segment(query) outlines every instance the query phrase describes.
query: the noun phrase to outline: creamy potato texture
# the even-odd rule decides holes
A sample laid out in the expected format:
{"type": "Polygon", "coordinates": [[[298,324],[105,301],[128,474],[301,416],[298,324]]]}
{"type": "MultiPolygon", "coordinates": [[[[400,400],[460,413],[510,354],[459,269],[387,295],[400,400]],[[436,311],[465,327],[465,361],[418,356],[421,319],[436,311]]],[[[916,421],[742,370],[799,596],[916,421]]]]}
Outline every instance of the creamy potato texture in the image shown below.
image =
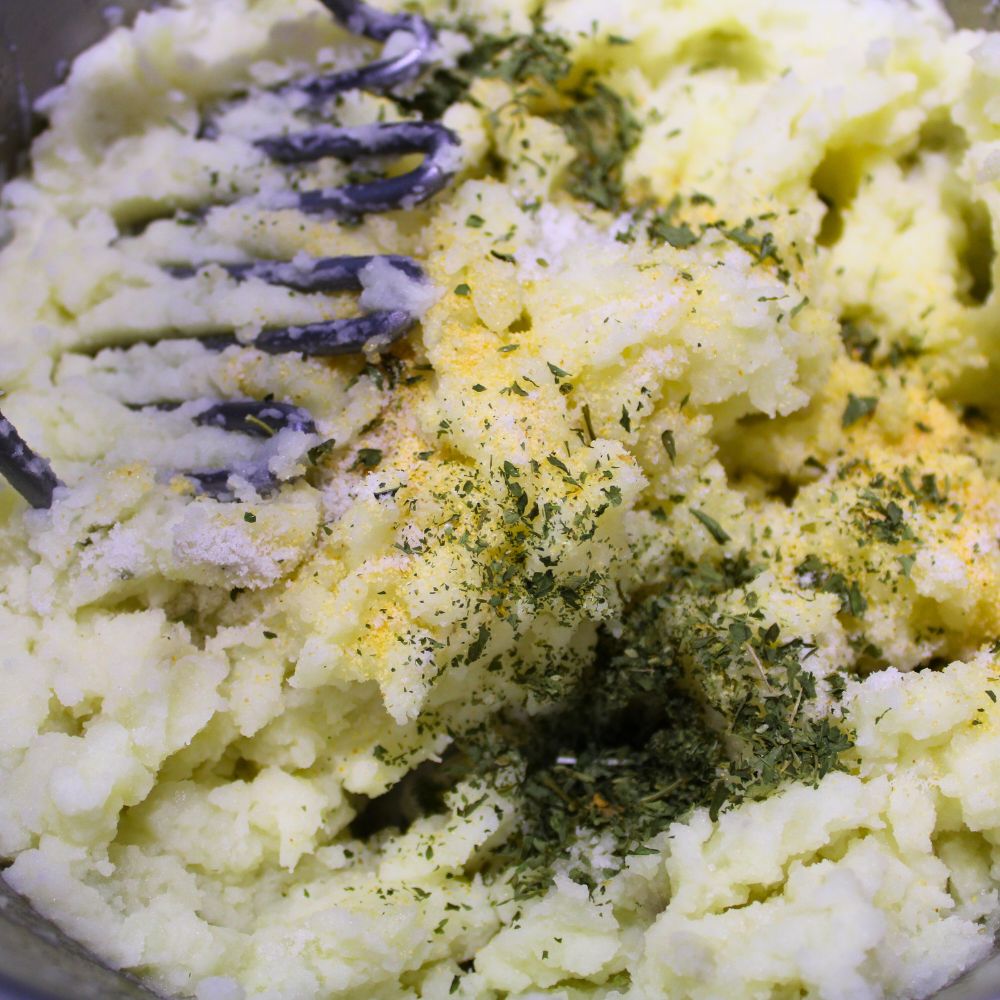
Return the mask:
{"type": "Polygon", "coordinates": [[[268,193],[343,182],[353,168],[328,161],[295,171],[270,163],[252,139],[298,126],[303,113],[275,84],[375,56],[310,0],[178,0],[88,50],[43,105],[52,126],[34,143],[31,172],[5,187],[0,269],[2,410],[65,481],[50,511],[30,511],[12,489],[0,489],[0,848],[6,882],[107,962],[145,977],[160,992],[207,1000],[345,998],[927,997],[989,953],[1000,921],[1000,455],[996,434],[1000,314],[994,246],[1000,235],[1000,38],[955,30],[935,4],[874,0],[593,0],[429,2],[424,12],[439,28],[438,69],[393,97],[347,93],[329,113],[341,125],[436,114],[462,138],[460,174],[433,203],[348,225],[267,208],[268,193]],[[360,253],[408,253],[425,263],[428,287],[367,273],[362,308],[406,298],[423,316],[419,330],[381,354],[324,361],[202,346],[197,335],[352,315],[358,296],[305,294],[227,276],[218,263],[360,253]],[[206,401],[270,397],[308,409],[317,432],[284,430],[265,442],[192,422],[206,401]],[[185,473],[261,459],[282,486],[264,497],[238,481],[232,503],[197,494],[185,473]]]}

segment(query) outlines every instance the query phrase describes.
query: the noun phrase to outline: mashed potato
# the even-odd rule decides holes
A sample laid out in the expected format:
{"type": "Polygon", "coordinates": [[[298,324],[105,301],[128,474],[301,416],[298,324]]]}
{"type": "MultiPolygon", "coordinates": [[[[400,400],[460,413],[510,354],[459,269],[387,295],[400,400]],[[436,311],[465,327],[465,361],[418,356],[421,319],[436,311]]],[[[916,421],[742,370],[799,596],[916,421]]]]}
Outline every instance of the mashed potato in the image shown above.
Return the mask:
{"type": "MultiPolygon", "coordinates": [[[[373,56],[311,0],[178,0],[88,50],[42,106],[52,125],[34,144],[31,174],[6,186],[0,278],[2,410],[66,483],[51,510],[30,511],[12,489],[0,489],[0,851],[6,882],[110,965],[140,974],[162,993],[208,1000],[437,998],[927,997],[991,952],[1000,920],[1000,451],[998,447],[1000,171],[1000,37],[956,31],[932,0],[633,0],[429,1],[424,12],[439,26],[438,69],[393,97],[347,93],[332,112],[342,125],[437,115],[462,138],[461,173],[431,204],[348,226],[266,207],[266,193],[343,181],[350,168],[329,162],[291,172],[266,160],[252,138],[295,126],[296,111],[274,84],[373,56]],[[407,253],[423,261],[434,288],[402,288],[424,315],[418,332],[379,355],[324,361],[202,346],[198,334],[351,316],[355,301],[231,279],[218,263],[302,255],[407,253]],[[269,397],[307,409],[316,424],[259,442],[190,419],[208,401],[269,397]],[[264,460],[281,489],[262,496],[244,481],[232,503],[197,494],[184,472],[264,460]],[[166,267],[202,266],[193,280],[166,267]]],[[[361,306],[385,301],[387,273],[369,274],[361,306]]]]}

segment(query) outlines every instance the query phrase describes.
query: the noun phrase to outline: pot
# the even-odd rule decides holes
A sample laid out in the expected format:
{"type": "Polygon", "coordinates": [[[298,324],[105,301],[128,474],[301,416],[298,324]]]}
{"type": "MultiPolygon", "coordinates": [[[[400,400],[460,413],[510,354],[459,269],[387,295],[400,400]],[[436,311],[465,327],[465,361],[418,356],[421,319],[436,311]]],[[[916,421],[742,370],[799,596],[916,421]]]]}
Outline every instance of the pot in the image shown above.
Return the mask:
{"type": "MultiPolygon", "coordinates": [[[[39,124],[31,110],[32,100],[58,82],[69,60],[107,33],[114,25],[156,5],[156,0],[119,0],[107,7],[93,0],[0,0],[0,179],[14,173],[23,164],[26,145],[39,124]]],[[[109,971],[87,951],[38,915],[0,879],[0,1000],[151,1000],[155,995],[132,977],[109,971]]],[[[1000,1000],[1000,954],[939,995],[935,1000],[1000,1000]]],[[[951,0],[946,4],[961,26],[1000,29],[1000,3],[977,0],[951,0]]]]}
{"type": "Polygon", "coordinates": [[[9,175],[21,164],[24,150],[36,124],[30,109],[32,100],[58,82],[68,63],[76,54],[96,42],[118,21],[132,17],[140,10],[154,6],[156,0],[116,0],[114,6],[89,0],[0,0],[0,169],[9,175]]]}

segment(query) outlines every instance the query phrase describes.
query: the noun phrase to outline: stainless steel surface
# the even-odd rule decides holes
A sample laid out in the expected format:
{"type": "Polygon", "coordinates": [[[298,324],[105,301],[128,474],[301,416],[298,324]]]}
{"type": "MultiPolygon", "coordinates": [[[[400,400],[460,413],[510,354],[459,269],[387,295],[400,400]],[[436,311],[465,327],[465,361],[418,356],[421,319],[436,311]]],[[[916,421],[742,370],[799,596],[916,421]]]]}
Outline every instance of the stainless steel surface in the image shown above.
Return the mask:
{"type": "Polygon", "coordinates": [[[993,30],[1000,30],[1000,2],[993,0],[944,0],[944,4],[955,21],[960,27],[993,30]]]}
{"type": "Polygon", "coordinates": [[[0,880],[0,1000],[152,1000],[154,995],[128,978],[108,971],[101,966],[79,946],[38,916],[0,880]]]}
{"type": "Polygon", "coordinates": [[[57,83],[68,59],[96,41],[110,29],[110,15],[130,17],[140,10],[154,6],[153,0],[0,0],[0,165],[9,172],[16,167],[32,129],[30,100],[57,83]]]}
{"type": "MultiPolygon", "coordinates": [[[[110,26],[101,0],[0,0],[0,171],[17,169],[33,127],[29,101],[57,82],[68,59],[104,35],[110,26]]],[[[108,972],[81,948],[39,917],[7,889],[0,878],[0,1000],[149,1000],[154,995],[127,977],[108,972]]],[[[1000,1000],[1000,955],[939,995],[936,1000],[1000,1000]]],[[[1000,0],[983,5],[982,0],[951,0],[946,4],[958,23],[964,27],[1000,29],[1000,0]]],[[[114,6],[127,17],[155,5],[155,0],[115,0],[114,6]]],[[[802,0],[805,4],[823,0],[802,0]]]]}

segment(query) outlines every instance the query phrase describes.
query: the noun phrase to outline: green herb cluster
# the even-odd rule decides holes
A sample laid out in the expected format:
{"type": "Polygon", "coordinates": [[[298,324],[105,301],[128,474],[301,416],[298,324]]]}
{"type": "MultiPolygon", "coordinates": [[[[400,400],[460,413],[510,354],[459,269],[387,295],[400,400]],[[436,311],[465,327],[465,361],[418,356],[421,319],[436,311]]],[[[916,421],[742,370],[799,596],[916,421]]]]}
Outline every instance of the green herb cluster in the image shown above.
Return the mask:
{"type": "Polygon", "coordinates": [[[564,38],[545,29],[539,14],[530,33],[499,36],[480,32],[474,21],[461,22],[458,27],[471,38],[472,48],[459,59],[456,67],[436,71],[415,96],[398,101],[406,111],[438,119],[453,103],[468,98],[471,86],[477,78],[500,78],[515,87],[515,102],[562,127],[577,157],[569,168],[568,190],[576,197],[613,212],[624,208],[623,165],[628,154],[638,142],[643,128],[622,96],[590,72],[581,72],[570,57],[571,47],[564,38]]]}
{"type": "Polygon", "coordinates": [[[867,602],[857,582],[847,580],[842,573],[834,571],[816,555],[810,554],[796,569],[801,584],[838,596],[841,602],[841,611],[857,617],[863,614],[867,607],[867,602]]]}
{"type": "Polygon", "coordinates": [[[624,206],[624,189],[622,171],[627,154],[638,144],[642,128],[622,96],[601,82],[592,82],[576,92],[568,109],[556,116],[577,155],[570,167],[569,192],[575,196],[608,211],[620,211],[624,206]]]}
{"type": "Polygon", "coordinates": [[[675,586],[651,599],[659,614],[659,636],[673,648],[686,685],[714,719],[723,720],[722,736],[728,757],[718,776],[710,804],[714,815],[724,804],[765,797],[785,781],[796,780],[814,784],[831,771],[842,767],[840,756],[851,747],[850,734],[828,715],[819,700],[822,693],[806,664],[815,649],[796,637],[787,638],[758,605],[753,589],[741,590],[745,611],[721,610],[735,590],[743,587],[756,572],[743,557],[724,563],[722,587],[702,570],[680,563],[675,586]],[[740,581],[730,588],[724,584],[733,579],[740,581]]]}
{"type": "MultiPolygon", "coordinates": [[[[620,636],[602,635],[595,660],[557,709],[540,720],[501,720],[483,735],[474,753],[486,774],[496,767],[497,755],[524,761],[524,778],[518,788],[504,790],[520,803],[521,825],[498,855],[499,869],[521,896],[544,892],[556,868],[580,837],[610,836],[619,857],[648,851],[643,845],[697,805],[708,806],[714,819],[726,805],[765,797],[790,780],[816,784],[829,772],[844,768],[842,756],[852,745],[851,734],[821,709],[817,681],[805,666],[814,649],[796,637],[786,638],[755,604],[752,590],[744,589],[758,572],[743,555],[715,566],[691,564],[678,555],[670,584],[629,611],[620,636]],[[743,593],[747,611],[723,610],[736,590],[743,593]]],[[[570,876],[591,887],[608,873],[589,869],[583,853],[570,876]]]]}

